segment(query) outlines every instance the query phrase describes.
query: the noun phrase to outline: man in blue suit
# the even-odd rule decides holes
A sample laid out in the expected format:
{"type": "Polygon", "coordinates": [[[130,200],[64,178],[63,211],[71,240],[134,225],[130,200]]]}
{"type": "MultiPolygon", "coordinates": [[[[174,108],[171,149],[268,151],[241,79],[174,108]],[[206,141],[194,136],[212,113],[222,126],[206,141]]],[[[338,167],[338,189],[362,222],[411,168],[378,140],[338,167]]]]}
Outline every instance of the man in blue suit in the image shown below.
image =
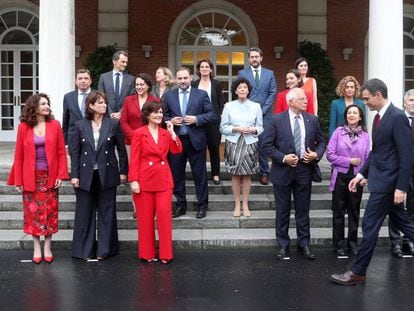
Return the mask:
{"type": "Polygon", "coordinates": [[[163,99],[165,120],[173,123],[181,141],[183,146],[183,153],[176,155],[170,155],[170,161],[174,182],[174,194],[177,200],[175,208],[173,212],[173,218],[186,214],[187,205],[185,185],[185,171],[187,160],[189,160],[196,189],[197,203],[198,210],[196,218],[205,218],[208,205],[208,188],[206,162],[206,152],[207,140],[204,126],[216,120],[216,113],[206,91],[191,87],[191,77],[189,69],[184,67],[177,70],[176,77],[179,88],[171,90],[165,94],[163,99]]]}
{"type": "Polygon", "coordinates": [[[66,148],[70,143],[73,135],[75,131],[75,123],[83,118],[85,111],[85,102],[86,96],[90,93],[91,89],[90,87],[92,83],[91,72],[87,69],[79,69],[76,73],[75,83],[77,88],[76,90],[69,92],[64,95],[63,104],[63,110],[62,127],[66,148]]]}
{"type": "MultiPolygon", "coordinates": [[[[263,122],[264,128],[270,122],[272,114],[272,106],[275,101],[276,93],[276,81],[274,72],[261,66],[263,58],[263,53],[261,49],[257,47],[253,47],[249,49],[248,56],[250,67],[240,71],[239,70],[238,77],[244,77],[250,82],[252,89],[249,95],[250,100],[258,103],[261,105],[263,116],[263,122]]],[[[260,177],[260,184],[267,185],[269,181],[268,174],[269,176],[269,168],[268,159],[261,148],[262,134],[259,138],[259,155],[260,177]]]]}
{"type": "Polygon", "coordinates": [[[291,207],[291,196],[293,192],[297,235],[297,247],[305,259],[316,259],[310,248],[310,236],[309,215],[312,181],[320,181],[321,177],[318,161],[322,158],[326,146],[321,128],[317,117],[306,112],[307,98],[303,90],[299,88],[292,88],[286,96],[290,108],[282,113],[273,116],[263,133],[263,151],[272,161],[270,180],[273,185],[276,208],[276,238],[280,248],[277,258],[283,260],[289,256],[290,237],[288,233],[291,207]]]}
{"type": "Polygon", "coordinates": [[[367,107],[372,111],[378,111],[373,123],[372,138],[372,149],[368,159],[355,178],[351,180],[349,187],[350,191],[356,191],[357,184],[365,184],[368,177],[370,196],[366,208],[362,225],[363,239],[356,258],[350,270],[342,274],[332,274],[329,280],[342,285],[350,285],[364,283],[366,279],[366,272],[374,251],[380,229],[387,214],[394,226],[405,234],[410,240],[414,240],[414,226],[403,206],[409,187],[413,164],[414,145],[411,136],[411,131],[407,117],[403,112],[388,101],[387,88],[384,82],[378,79],[371,79],[362,86],[362,97],[367,107]]]}

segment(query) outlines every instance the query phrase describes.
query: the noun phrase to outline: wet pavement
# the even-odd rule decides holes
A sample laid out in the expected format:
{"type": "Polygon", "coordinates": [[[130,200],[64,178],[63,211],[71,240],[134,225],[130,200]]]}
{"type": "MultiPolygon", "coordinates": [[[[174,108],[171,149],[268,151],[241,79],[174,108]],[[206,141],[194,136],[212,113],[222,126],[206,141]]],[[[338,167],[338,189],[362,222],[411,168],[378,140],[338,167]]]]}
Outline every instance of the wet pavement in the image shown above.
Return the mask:
{"type": "Polygon", "coordinates": [[[0,310],[52,310],[158,310],[211,310],[215,311],[228,310],[331,310],[338,311],[343,310],[398,311],[413,310],[412,301],[414,282],[414,258],[405,258],[400,260],[392,258],[388,248],[377,248],[367,275],[367,283],[363,285],[344,287],[329,282],[328,277],[331,273],[344,271],[351,261],[347,259],[337,259],[331,249],[313,249],[318,259],[314,261],[305,260],[295,251],[291,251],[291,258],[288,262],[275,260],[276,251],[272,249],[228,250],[175,250],[175,260],[169,265],[141,263],[136,257],[136,252],[129,251],[112,258],[99,262],[86,262],[70,258],[70,251],[55,252],[56,259],[51,265],[43,262],[38,266],[30,262],[19,262],[23,259],[30,259],[32,254],[30,250],[12,251],[4,250],[0,251],[0,310]]]}

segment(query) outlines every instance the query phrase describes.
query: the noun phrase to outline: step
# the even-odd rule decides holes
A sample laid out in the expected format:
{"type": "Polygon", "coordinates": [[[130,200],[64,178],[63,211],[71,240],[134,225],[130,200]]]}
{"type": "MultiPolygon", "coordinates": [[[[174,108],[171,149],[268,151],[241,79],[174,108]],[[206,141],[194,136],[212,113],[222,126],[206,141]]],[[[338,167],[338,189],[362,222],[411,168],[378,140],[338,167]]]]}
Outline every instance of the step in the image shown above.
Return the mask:
{"type": "MultiPolygon", "coordinates": [[[[190,212],[178,218],[173,219],[173,229],[236,229],[240,228],[244,229],[253,228],[275,228],[275,211],[268,211],[253,211],[252,216],[248,218],[243,216],[238,218],[233,217],[231,212],[223,211],[212,211],[208,212],[207,217],[203,219],[197,219],[194,212],[190,212]]],[[[331,228],[332,224],[332,212],[329,210],[311,210],[309,214],[310,218],[310,226],[313,228],[331,228]]],[[[23,228],[23,212],[8,212],[0,212],[0,229],[19,229],[23,228]]],[[[132,212],[117,212],[118,229],[137,229],[137,224],[136,219],[132,219],[132,212]]],[[[74,229],[74,212],[59,212],[59,229],[74,229]]],[[[295,226],[294,212],[292,210],[290,220],[290,228],[295,226]]],[[[361,210],[361,216],[360,223],[362,223],[364,210],[361,210]]],[[[383,223],[387,226],[387,220],[383,223]]]]}
{"type": "MultiPolygon", "coordinates": [[[[272,228],[264,228],[260,229],[173,229],[173,244],[175,249],[207,249],[230,248],[245,248],[266,247],[277,248],[275,236],[275,230],[272,228]]],[[[33,249],[32,237],[23,233],[22,230],[0,230],[0,249],[33,249]]],[[[330,247],[332,242],[332,232],[330,228],[311,228],[311,239],[310,243],[312,247],[330,247]]],[[[134,250],[137,246],[137,230],[118,230],[121,250],[134,250]]],[[[61,230],[53,236],[53,249],[71,249],[73,230],[61,230]]],[[[380,229],[378,244],[379,246],[389,245],[388,230],[385,226],[380,229]]],[[[293,228],[288,231],[291,238],[291,247],[294,248],[296,244],[296,230],[293,228]]],[[[361,229],[358,236],[362,236],[361,229]]]]}
{"type": "MultiPolygon", "coordinates": [[[[216,211],[232,211],[234,203],[233,195],[213,195],[209,195],[209,210],[216,211]]],[[[274,198],[273,194],[251,194],[249,200],[249,205],[252,210],[265,210],[274,209],[274,198]]],[[[0,195],[0,211],[20,211],[22,207],[22,199],[21,195],[0,195]]],[[[332,196],[329,192],[324,194],[312,194],[311,199],[311,209],[331,209],[331,204],[332,196]]],[[[59,195],[59,209],[62,211],[74,211],[75,207],[75,195],[59,195]]],[[[131,195],[117,195],[117,211],[128,211],[132,210],[131,195]]],[[[188,209],[192,211],[197,201],[195,195],[187,195],[188,209]]],[[[364,207],[369,195],[368,193],[363,193],[361,208],[364,207]]],[[[173,202],[175,202],[175,198],[173,198],[173,202]]]]}

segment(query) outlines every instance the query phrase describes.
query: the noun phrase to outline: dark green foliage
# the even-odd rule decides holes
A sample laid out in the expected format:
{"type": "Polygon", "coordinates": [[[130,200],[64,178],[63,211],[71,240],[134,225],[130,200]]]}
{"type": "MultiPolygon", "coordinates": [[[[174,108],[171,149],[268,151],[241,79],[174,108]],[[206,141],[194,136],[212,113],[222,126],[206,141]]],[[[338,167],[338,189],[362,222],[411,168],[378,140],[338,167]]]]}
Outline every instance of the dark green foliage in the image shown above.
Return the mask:
{"type": "Polygon", "coordinates": [[[112,55],[117,51],[117,47],[115,43],[115,45],[110,45],[103,47],[99,47],[92,53],[88,55],[84,64],[85,68],[89,69],[92,75],[93,82],[92,85],[92,89],[98,89],[98,82],[100,74],[109,71],[113,69],[112,59],[112,55]]]}
{"type": "Polygon", "coordinates": [[[321,47],[320,43],[316,43],[305,40],[298,43],[298,57],[301,56],[307,58],[309,69],[310,69],[309,76],[310,76],[316,79],[318,92],[318,113],[321,126],[325,135],[328,136],[330,109],[331,101],[337,97],[335,91],[337,84],[337,82],[334,76],[333,67],[329,59],[325,50],[321,47]]]}

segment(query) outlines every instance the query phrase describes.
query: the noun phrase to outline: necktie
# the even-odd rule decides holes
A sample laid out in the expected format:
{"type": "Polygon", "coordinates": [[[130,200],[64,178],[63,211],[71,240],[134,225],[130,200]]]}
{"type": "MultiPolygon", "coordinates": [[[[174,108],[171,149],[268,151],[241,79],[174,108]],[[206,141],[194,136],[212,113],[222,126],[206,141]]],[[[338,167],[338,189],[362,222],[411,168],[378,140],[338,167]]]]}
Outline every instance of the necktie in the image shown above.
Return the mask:
{"type": "MultiPolygon", "coordinates": [[[[187,95],[188,91],[187,90],[183,90],[185,91],[182,91],[183,98],[182,99],[182,107],[181,111],[183,119],[184,119],[186,115],[187,106],[188,98],[187,100],[187,95]]],[[[180,131],[182,135],[184,135],[188,133],[188,130],[186,125],[184,121],[185,120],[183,120],[180,131]]]]}
{"type": "Polygon", "coordinates": [[[255,84],[258,89],[260,82],[259,74],[258,71],[260,70],[255,70],[255,84]]]}
{"type": "Polygon", "coordinates": [[[115,86],[115,104],[117,110],[119,106],[120,84],[120,73],[116,73],[115,86]]]}
{"type": "Polygon", "coordinates": [[[379,113],[377,113],[374,119],[374,126],[376,130],[379,126],[380,124],[380,117],[379,113]]]}
{"type": "Polygon", "coordinates": [[[411,121],[411,133],[414,141],[414,117],[409,117],[409,118],[411,121]]]}
{"type": "Polygon", "coordinates": [[[82,97],[81,108],[80,108],[82,116],[84,117],[85,115],[85,102],[87,94],[87,93],[84,92],[79,94],[83,96],[82,97]]]}
{"type": "Polygon", "coordinates": [[[294,129],[294,141],[296,153],[296,154],[300,159],[301,153],[301,132],[299,122],[299,116],[295,116],[294,129]]]}

